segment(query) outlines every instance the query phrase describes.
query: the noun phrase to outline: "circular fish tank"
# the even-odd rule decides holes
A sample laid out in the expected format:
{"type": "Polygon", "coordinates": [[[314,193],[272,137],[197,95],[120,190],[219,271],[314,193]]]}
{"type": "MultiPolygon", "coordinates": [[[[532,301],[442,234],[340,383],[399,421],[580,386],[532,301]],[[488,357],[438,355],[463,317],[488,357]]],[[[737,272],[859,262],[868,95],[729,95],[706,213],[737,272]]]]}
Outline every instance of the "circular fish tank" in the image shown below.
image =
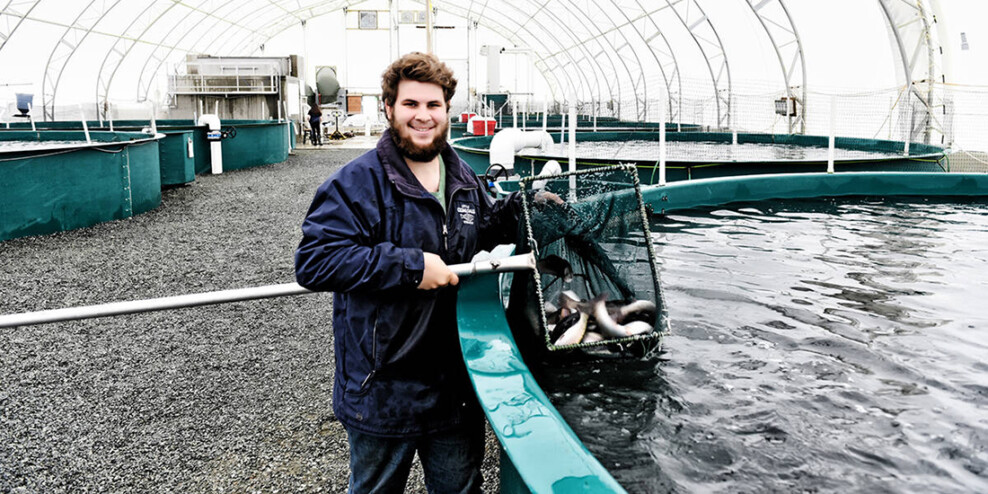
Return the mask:
{"type": "MultiPolygon", "coordinates": [[[[828,160],[828,137],[780,134],[737,134],[737,144],[732,133],[692,132],[666,133],[666,181],[754,174],[826,172],[828,160]]],[[[904,143],[896,141],[836,137],[835,142],[835,172],[853,171],[948,172],[944,148],[911,142],[908,156],[904,155],[904,143]]],[[[579,132],[576,141],[576,162],[578,170],[628,163],[635,164],[642,184],[659,183],[659,132],[579,132]]],[[[556,160],[566,168],[568,161],[568,143],[561,143],[560,133],[549,133],[555,145],[543,152],[532,147],[515,152],[514,172],[522,176],[536,175],[549,160],[556,160]]],[[[490,166],[490,146],[493,136],[457,138],[452,144],[462,158],[479,174],[485,174],[490,166]]]]}
{"type": "Polygon", "coordinates": [[[458,305],[461,349],[478,395],[502,447],[502,492],[555,492],[560,484],[588,492],[765,491],[913,491],[940,485],[938,492],[981,492],[985,487],[981,410],[985,407],[982,354],[976,331],[986,319],[976,308],[987,282],[981,274],[988,265],[988,252],[983,247],[988,215],[988,174],[863,172],[787,174],[702,179],[642,188],[642,196],[652,211],[652,242],[657,250],[672,324],[661,354],[644,359],[580,362],[549,367],[522,359],[504,314],[505,284],[488,275],[463,280],[458,305]]]}

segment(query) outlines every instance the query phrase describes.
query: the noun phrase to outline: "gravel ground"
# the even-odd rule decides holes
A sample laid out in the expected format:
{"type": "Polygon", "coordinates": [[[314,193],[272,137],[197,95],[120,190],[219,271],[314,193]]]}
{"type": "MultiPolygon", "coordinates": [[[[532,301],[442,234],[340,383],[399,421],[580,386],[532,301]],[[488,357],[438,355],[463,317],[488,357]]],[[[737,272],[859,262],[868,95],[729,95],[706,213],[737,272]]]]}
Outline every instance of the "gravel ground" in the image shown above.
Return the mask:
{"type": "MultiPolygon", "coordinates": [[[[347,484],[348,454],[345,433],[331,412],[333,361],[330,294],[317,294],[0,330],[0,493],[122,492],[245,493],[344,492],[347,484]]],[[[300,237],[299,226],[316,187],[338,167],[364,152],[355,149],[299,150],[284,163],[212,176],[199,176],[194,184],[164,191],[162,205],[150,213],[85,229],[0,242],[0,313],[12,313],[290,282],[294,281],[292,253],[300,237]]],[[[496,441],[488,429],[488,452],[484,464],[485,491],[497,492],[498,467],[496,441]]],[[[425,492],[420,470],[416,462],[408,492],[425,492]]]]}

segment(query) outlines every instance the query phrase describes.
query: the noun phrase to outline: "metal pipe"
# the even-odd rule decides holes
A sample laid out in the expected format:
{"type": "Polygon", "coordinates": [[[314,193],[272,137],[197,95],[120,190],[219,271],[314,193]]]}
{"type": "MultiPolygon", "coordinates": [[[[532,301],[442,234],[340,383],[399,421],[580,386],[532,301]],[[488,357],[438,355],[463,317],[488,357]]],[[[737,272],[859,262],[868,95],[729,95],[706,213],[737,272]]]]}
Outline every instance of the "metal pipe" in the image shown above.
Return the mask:
{"type": "MultiPolygon", "coordinates": [[[[4,315],[0,316],[0,328],[5,328],[137,313],[260,299],[302,294],[315,293],[295,283],[282,284],[200,293],[141,300],[117,302],[95,305],[4,315]]],[[[449,266],[450,270],[460,276],[469,276],[475,274],[498,272],[534,270],[536,265],[534,253],[529,253],[502,258],[482,260],[449,266]]]]}

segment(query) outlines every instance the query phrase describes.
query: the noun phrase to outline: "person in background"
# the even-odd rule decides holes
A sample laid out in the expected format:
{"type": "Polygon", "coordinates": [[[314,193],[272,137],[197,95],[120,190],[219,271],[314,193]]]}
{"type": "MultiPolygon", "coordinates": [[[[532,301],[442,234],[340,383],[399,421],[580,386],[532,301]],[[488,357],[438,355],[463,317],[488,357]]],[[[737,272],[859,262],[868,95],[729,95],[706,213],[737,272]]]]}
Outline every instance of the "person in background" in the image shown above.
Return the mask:
{"type": "Polygon", "coordinates": [[[451,70],[431,54],[411,53],[393,62],[382,75],[382,96],[389,125],[374,149],[345,165],[319,187],[301,227],[303,236],[295,254],[297,283],[313,291],[333,291],[334,372],[333,410],[347,432],[351,456],[349,492],[403,492],[416,451],[420,458],[429,492],[479,493],[483,481],[480,468],[484,453],[484,417],[471,386],[459,347],[456,312],[458,278],[447,265],[469,261],[478,251],[515,240],[521,206],[518,194],[493,202],[484,185],[446,142],[450,105],[457,83],[451,70]]]}
{"type": "Polygon", "coordinates": [[[317,94],[315,104],[311,106],[308,112],[311,136],[310,137],[311,143],[317,146],[321,146],[321,122],[322,112],[318,103],[318,96],[317,94]]]}

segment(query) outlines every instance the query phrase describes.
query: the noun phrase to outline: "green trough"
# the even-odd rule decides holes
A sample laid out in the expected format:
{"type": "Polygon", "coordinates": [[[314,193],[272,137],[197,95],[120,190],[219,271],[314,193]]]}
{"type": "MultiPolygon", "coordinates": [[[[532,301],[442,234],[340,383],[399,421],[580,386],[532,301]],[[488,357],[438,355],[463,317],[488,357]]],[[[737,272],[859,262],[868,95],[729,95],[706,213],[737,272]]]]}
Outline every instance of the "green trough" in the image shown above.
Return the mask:
{"type": "Polygon", "coordinates": [[[88,145],[81,131],[58,131],[28,132],[8,131],[0,134],[0,141],[73,141],[69,144],[53,143],[45,149],[0,151],[0,241],[23,236],[46,234],[89,226],[102,222],[129,217],[155,209],[161,203],[161,193],[158,140],[142,133],[107,132],[89,132],[93,143],[88,145]]]}
{"type": "MultiPolygon", "coordinates": [[[[42,149],[27,151],[0,147],[0,241],[25,236],[46,234],[90,226],[101,222],[124,218],[154,209],[161,203],[161,188],[194,182],[196,173],[211,173],[210,144],[205,126],[197,126],[188,120],[158,120],[155,125],[159,135],[155,139],[141,131],[151,124],[145,120],[114,121],[114,131],[110,133],[108,122],[86,122],[93,144],[87,144],[81,121],[37,122],[33,131],[30,123],[18,122],[0,127],[0,141],[61,141],[42,149]]],[[[221,143],[224,172],[284,162],[295,142],[290,122],[279,122],[268,120],[231,120],[223,123],[223,129],[233,129],[221,143]]]]}
{"type": "MultiPolygon", "coordinates": [[[[220,121],[223,129],[235,128],[235,133],[221,142],[224,167],[225,171],[249,168],[283,162],[295,146],[296,140],[290,122],[269,120],[231,120],[220,121]]],[[[165,143],[162,147],[162,185],[167,186],[193,182],[195,174],[211,173],[210,142],[207,138],[208,128],[204,125],[197,125],[190,119],[164,119],[155,121],[157,131],[166,135],[165,143]],[[191,132],[192,146],[192,157],[188,158],[188,139],[187,132],[191,132]],[[191,159],[193,172],[190,176],[187,169],[186,159],[191,159]]],[[[37,130],[82,130],[81,121],[35,122],[37,130]]],[[[138,132],[150,126],[150,120],[119,120],[113,122],[114,131],[138,132]]],[[[109,121],[87,121],[87,127],[92,131],[109,131],[109,121]]],[[[23,131],[31,128],[31,123],[17,122],[9,124],[9,129],[23,131]]]]}
{"type": "MultiPolygon", "coordinates": [[[[501,493],[588,493],[621,492],[625,491],[583,445],[550,402],[521,357],[504,313],[502,301],[507,295],[500,292],[500,274],[488,274],[461,279],[457,309],[462,354],[479,400],[501,445],[501,493]]],[[[642,187],[643,199],[654,214],[742,202],[781,199],[858,196],[988,197],[988,174],[900,172],[862,172],[838,174],[817,173],[756,175],[703,179],[642,187]]],[[[511,247],[501,246],[489,255],[501,258],[511,253],[511,247]]],[[[634,200],[632,192],[621,192],[629,200],[634,200]]],[[[518,189],[508,185],[505,190],[518,189]]]]}

